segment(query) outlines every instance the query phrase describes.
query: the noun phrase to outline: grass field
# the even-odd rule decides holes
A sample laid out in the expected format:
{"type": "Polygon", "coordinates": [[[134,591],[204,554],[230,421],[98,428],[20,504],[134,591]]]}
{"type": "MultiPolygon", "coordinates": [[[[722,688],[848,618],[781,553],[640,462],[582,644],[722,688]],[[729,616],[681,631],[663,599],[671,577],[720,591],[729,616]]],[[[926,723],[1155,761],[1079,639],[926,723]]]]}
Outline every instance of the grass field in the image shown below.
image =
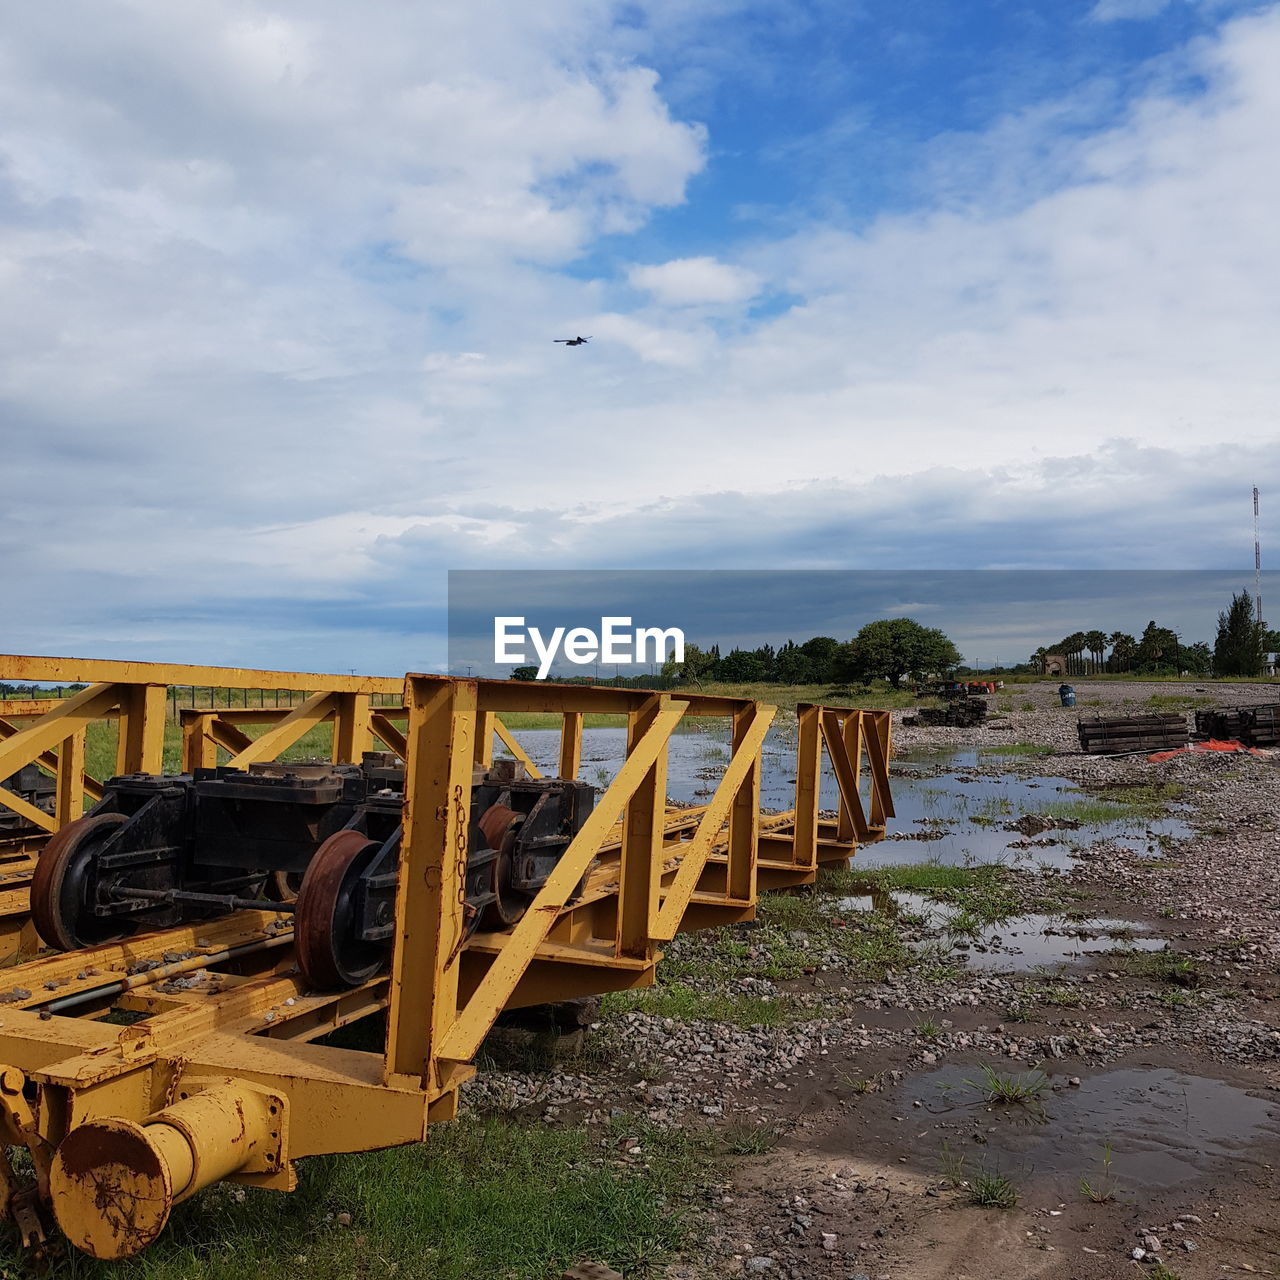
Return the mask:
{"type": "MultiPolygon", "coordinates": [[[[644,1159],[621,1157],[614,1142],[597,1147],[582,1128],[563,1128],[503,1117],[470,1115],[432,1129],[428,1143],[363,1155],[317,1158],[301,1162],[298,1191],[283,1194],[219,1184],[177,1208],[165,1233],[142,1257],[125,1264],[101,1264],[76,1253],[56,1259],[40,1273],[53,1280],[130,1275],[156,1280],[239,1280],[268,1274],[322,1280],[394,1275],[405,1280],[548,1280],[582,1259],[604,1261],[634,1280],[661,1274],[664,1262],[689,1238],[695,1221],[689,1211],[721,1150],[711,1133],[654,1130],[638,1117],[618,1117],[616,1137],[640,1137],[644,1159]]],[[[0,1276],[30,1275],[29,1265],[11,1250],[7,1232],[0,1248],[0,1276]]]]}

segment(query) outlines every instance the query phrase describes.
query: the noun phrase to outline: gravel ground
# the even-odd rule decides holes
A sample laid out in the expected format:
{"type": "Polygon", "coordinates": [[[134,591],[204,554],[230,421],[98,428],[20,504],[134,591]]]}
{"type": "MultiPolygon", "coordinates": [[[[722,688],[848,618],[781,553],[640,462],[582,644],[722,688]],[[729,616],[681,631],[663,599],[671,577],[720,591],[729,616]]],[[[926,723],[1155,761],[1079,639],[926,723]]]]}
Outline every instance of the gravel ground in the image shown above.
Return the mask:
{"type": "MultiPolygon", "coordinates": [[[[1152,967],[1103,952],[1053,974],[969,969],[963,951],[1006,946],[999,926],[966,943],[919,919],[899,923],[906,946],[954,947],[950,970],[904,966],[872,980],[822,939],[788,935],[788,946],[813,947],[812,963],[794,980],[737,979],[738,994],[786,1001],[792,1016],[780,1026],[744,1026],[626,1011],[601,1018],[588,1033],[589,1051],[544,1071],[484,1071],[465,1090],[469,1105],[539,1114],[549,1123],[604,1126],[630,1114],[656,1125],[704,1124],[758,1132],[769,1153],[737,1160],[703,1212],[705,1234],[696,1251],[669,1267],[669,1276],[886,1277],[1108,1277],[1162,1265],[1185,1280],[1232,1273],[1280,1274],[1280,1240],[1271,1221],[1280,1180],[1272,1166],[1280,1141],[1280,1062],[1276,962],[1280,957],[1280,755],[1181,755],[1163,763],[1082,756],[1076,744],[1076,716],[1139,710],[1153,694],[1239,705],[1280,699],[1276,687],[1074,681],[1079,709],[1060,708],[1055,685],[1013,686],[991,701],[1012,706],[1001,721],[967,730],[905,727],[895,712],[895,755],[911,754],[911,774],[930,773],[929,752],[1027,742],[1055,748],[1049,756],[986,756],[975,772],[1065,777],[1084,787],[1177,783],[1194,835],[1165,846],[1155,860],[1105,841],[1086,848],[1068,871],[1019,871],[1013,880],[1027,903],[1066,892],[1092,915],[1123,919],[1172,948],[1152,967]],[[1044,1075],[1051,1128],[1058,1099],[1133,1069],[1176,1073],[1187,1098],[1208,1085],[1240,1094],[1219,1125],[1235,1143],[1229,1162],[1201,1152],[1178,1183],[1132,1181],[1123,1194],[1099,1203],[1034,1168],[1018,1170],[1019,1205],[1004,1209],[974,1206],[972,1178],[940,1176],[942,1141],[960,1143],[973,1168],[1005,1135],[945,1134],[949,1122],[910,1124],[912,1115],[933,1114],[909,1089],[951,1064],[1044,1075]],[[1276,1126],[1263,1132],[1233,1131],[1254,1098],[1272,1108],[1276,1126]]],[[[723,979],[694,971],[687,982],[723,992],[723,979]]],[[[1101,1151],[1109,1138],[1102,1127],[1085,1143],[1101,1151]]]]}

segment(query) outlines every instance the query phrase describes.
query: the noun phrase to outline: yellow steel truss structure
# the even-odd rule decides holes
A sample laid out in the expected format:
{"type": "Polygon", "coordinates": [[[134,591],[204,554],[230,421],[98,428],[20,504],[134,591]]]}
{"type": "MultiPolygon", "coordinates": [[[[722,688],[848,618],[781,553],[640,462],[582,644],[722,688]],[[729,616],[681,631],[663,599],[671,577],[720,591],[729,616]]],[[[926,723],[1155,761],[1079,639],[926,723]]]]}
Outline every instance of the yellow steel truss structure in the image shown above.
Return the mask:
{"type": "Polygon", "coordinates": [[[248,911],[69,954],[48,954],[0,972],[0,1128],[6,1145],[26,1147],[37,1171],[29,1186],[0,1158],[0,1206],[29,1238],[38,1236],[44,1206],[75,1245],[98,1258],[134,1255],[158,1235],[173,1204],[221,1177],[287,1191],[294,1185],[294,1161],[311,1154],[364,1150],[422,1140],[431,1122],[451,1117],[481,1041],[503,1009],[652,984],[663,944],[682,931],[753,918],[758,890],[810,883],[823,863],[843,863],[860,844],[881,838],[893,810],[886,769],[891,747],[889,713],[809,706],[799,708],[795,806],[785,813],[761,813],[761,752],[776,708],[753,701],[700,695],[409,675],[402,680],[0,656],[0,680],[88,682],[71,698],[1,717],[0,779],[32,761],[55,773],[60,788],[52,828],[76,815],[100,785],[84,776],[84,735],[93,720],[118,720],[117,772],[160,772],[167,685],[303,690],[310,696],[291,709],[196,709],[182,712],[184,768],[272,760],[319,723],[333,722],[333,759],[353,762],[378,742],[406,760],[405,806],[396,907],[397,930],[388,973],[348,992],[311,992],[293,965],[291,916],[248,911]],[[528,711],[561,716],[560,777],[577,776],[587,712],[626,717],[627,758],[525,914],[510,929],[464,936],[463,891],[473,767],[490,763],[496,739],[534,768],[501,717],[528,711]],[[728,720],[731,756],[708,804],[672,809],[666,802],[667,749],[678,726],[703,717],[728,720]],[[386,1010],[385,1051],[370,1054],[313,1043],[341,1025],[386,1010]],[[829,760],[840,796],[834,819],[819,812],[824,759],[829,760]],[[142,1016],[126,1028],[102,1020],[113,1008],[142,1016]],[[374,707],[372,697],[390,694],[398,705],[374,707]]]}

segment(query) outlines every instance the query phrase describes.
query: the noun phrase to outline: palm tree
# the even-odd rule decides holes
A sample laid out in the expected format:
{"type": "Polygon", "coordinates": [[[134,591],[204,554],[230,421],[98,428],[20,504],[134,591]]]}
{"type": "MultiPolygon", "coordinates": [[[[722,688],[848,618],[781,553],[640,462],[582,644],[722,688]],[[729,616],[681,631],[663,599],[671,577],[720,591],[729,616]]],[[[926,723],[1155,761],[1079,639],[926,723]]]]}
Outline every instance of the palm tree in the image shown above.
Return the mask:
{"type": "Polygon", "coordinates": [[[1137,642],[1132,635],[1119,631],[1115,631],[1107,638],[1112,650],[1111,663],[1113,670],[1120,672],[1129,670],[1137,648],[1137,642]]]}
{"type": "Polygon", "coordinates": [[[1094,665],[1093,670],[1095,674],[1103,668],[1103,656],[1107,643],[1106,634],[1099,630],[1095,629],[1086,633],[1084,638],[1087,647],[1092,657],[1094,665]]]}
{"type": "Polygon", "coordinates": [[[1083,632],[1076,632],[1063,639],[1061,647],[1067,659],[1069,674],[1078,676],[1083,673],[1080,655],[1086,648],[1086,640],[1083,632]]]}

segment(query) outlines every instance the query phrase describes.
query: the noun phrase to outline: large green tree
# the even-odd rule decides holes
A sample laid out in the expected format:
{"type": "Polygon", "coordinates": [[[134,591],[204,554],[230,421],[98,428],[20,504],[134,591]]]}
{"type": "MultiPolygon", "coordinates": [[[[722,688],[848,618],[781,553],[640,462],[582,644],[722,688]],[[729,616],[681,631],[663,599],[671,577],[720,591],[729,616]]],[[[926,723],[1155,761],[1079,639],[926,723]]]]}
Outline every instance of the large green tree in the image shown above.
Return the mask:
{"type": "Polygon", "coordinates": [[[1254,677],[1262,673],[1266,627],[1256,619],[1253,600],[1247,590],[1233,596],[1228,610],[1220,612],[1213,659],[1214,672],[1219,675],[1254,677]]]}
{"type": "Polygon", "coordinates": [[[906,676],[921,678],[931,675],[943,675],[961,664],[962,656],[942,630],[924,627],[910,618],[882,619],[865,625],[836,660],[836,679],[868,680],[882,676],[895,686],[906,676]]]}
{"type": "Polygon", "coordinates": [[[1137,651],[1137,640],[1131,635],[1121,631],[1115,631],[1107,638],[1112,652],[1107,664],[1108,670],[1115,672],[1124,672],[1130,669],[1135,659],[1137,651]]]}
{"type": "Polygon", "coordinates": [[[1168,628],[1161,627],[1152,619],[1147,625],[1138,643],[1134,665],[1136,671],[1142,674],[1176,674],[1181,668],[1180,644],[1177,633],[1168,628]]]}

